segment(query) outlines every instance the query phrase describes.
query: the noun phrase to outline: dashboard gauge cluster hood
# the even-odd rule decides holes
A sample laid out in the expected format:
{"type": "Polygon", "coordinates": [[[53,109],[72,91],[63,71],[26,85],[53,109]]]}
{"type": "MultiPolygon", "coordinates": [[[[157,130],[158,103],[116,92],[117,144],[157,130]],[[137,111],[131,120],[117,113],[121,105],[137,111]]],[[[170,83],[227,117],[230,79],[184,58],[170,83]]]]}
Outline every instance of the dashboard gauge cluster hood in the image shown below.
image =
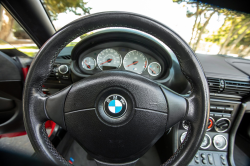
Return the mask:
{"type": "Polygon", "coordinates": [[[133,29],[125,28],[108,28],[104,29],[101,29],[87,36],[80,41],[73,49],[71,54],[71,58],[72,60],[76,60],[83,51],[100,44],[110,42],[118,42],[120,41],[129,42],[141,45],[145,47],[150,49],[151,51],[164,58],[167,57],[167,58],[165,62],[169,66],[171,66],[171,57],[169,54],[166,56],[167,52],[168,54],[167,47],[163,43],[154,37],[141,31],[133,29]]]}

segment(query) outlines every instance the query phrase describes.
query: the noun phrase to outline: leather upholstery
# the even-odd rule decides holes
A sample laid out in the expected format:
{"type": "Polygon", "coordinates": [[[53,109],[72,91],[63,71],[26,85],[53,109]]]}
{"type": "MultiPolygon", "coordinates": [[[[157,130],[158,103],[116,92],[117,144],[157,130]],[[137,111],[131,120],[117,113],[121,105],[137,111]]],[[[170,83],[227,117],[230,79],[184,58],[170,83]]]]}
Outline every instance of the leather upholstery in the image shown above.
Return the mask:
{"type": "Polygon", "coordinates": [[[44,111],[44,103],[45,97],[41,90],[42,85],[49,75],[55,60],[60,51],[70,42],[79,36],[87,32],[98,29],[108,27],[127,27],[143,31],[152,35],[159,39],[168,46],[169,46],[178,58],[182,71],[191,84],[193,89],[191,94],[187,99],[189,103],[188,113],[187,113],[186,118],[190,123],[189,131],[186,138],[174,155],[166,162],[162,165],[187,165],[191,160],[197,151],[203,139],[206,130],[207,120],[209,113],[209,95],[207,82],[201,66],[198,60],[193,52],[186,42],[181,37],[168,27],[150,18],[136,14],[121,12],[106,12],[86,16],[76,20],[67,25],[52,36],[43,46],[33,61],[26,80],[23,98],[24,122],[27,133],[36,152],[37,152],[47,159],[59,165],[71,165],[60,156],[49,140],[44,128],[44,123],[48,118],[44,111]]]}

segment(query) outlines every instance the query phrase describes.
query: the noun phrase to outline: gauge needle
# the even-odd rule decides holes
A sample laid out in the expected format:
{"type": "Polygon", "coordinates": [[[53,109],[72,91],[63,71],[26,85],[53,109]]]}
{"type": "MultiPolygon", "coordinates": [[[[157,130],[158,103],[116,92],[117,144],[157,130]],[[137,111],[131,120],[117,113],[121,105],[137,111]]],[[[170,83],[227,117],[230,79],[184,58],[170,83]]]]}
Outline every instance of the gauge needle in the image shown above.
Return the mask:
{"type": "Polygon", "coordinates": [[[89,69],[90,69],[90,66],[85,62],[84,62],[89,69]]]}
{"type": "Polygon", "coordinates": [[[136,61],[131,64],[126,66],[129,67],[130,66],[138,63],[138,61],[136,61]]]}
{"type": "Polygon", "coordinates": [[[112,61],[112,59],[110,59],[100,64],[101,65],[108,62],[112,61]]]}
{"type": "Polygon", "coordinates": [[[157,73],[152,69],[150,68],[151,71],[155,74],[157,73]]]}

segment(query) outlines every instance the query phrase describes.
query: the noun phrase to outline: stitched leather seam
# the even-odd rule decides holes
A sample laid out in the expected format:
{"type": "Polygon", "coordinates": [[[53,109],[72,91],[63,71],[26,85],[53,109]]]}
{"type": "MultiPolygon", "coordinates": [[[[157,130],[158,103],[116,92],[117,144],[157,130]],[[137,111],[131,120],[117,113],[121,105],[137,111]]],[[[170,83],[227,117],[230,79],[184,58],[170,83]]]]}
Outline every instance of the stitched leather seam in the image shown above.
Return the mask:
{"type": "Polygon", "coordinates": [[[42,135],[44,138],[46,144],[49,149],[54,156],[58,159],[60,159],[58,160],[64,164],[64,165],[69,166],[73,166],[67,162],[60,154],[53,145],[49,139],[45,128],[45,123],[47,122],[44,122],[41,129],[42,135]]]}
{"type": "Polygon", "coordinates": [[[189,121],[187,121],[188,123],[188,129],[187,134],[184,140],[173,155],[164,163],[160,166],[166,166],[172,163],[172,162],[179,154],[186,144],[190,136],[191,132],[191,125],[189,121]]]}

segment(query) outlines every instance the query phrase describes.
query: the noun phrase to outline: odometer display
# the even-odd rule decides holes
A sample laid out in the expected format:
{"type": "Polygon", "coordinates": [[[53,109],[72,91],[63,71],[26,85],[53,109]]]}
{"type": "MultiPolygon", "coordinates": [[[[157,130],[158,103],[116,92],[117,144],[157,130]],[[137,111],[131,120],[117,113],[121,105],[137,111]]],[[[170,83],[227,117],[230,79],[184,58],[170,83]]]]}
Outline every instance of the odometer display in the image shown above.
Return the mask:
{"type": "Polygon", "coordinates": [[[102,70],[116,69],[120,67],[121,66],[121,62],[122,60],[120,55],[116,50],[108,48],[109,49],[105,49],[100,52],[97,57],[97,61],[98,67],[102,70]]]}
{"type": "Polygon", "coordinates": [[[140,74],[144,71],[147,67],[148,62],[147,59],[142,52],[135,50],[128,52],[125,56],[123,62],[124,67],[126,70],[134,72],[140,74]]]}

